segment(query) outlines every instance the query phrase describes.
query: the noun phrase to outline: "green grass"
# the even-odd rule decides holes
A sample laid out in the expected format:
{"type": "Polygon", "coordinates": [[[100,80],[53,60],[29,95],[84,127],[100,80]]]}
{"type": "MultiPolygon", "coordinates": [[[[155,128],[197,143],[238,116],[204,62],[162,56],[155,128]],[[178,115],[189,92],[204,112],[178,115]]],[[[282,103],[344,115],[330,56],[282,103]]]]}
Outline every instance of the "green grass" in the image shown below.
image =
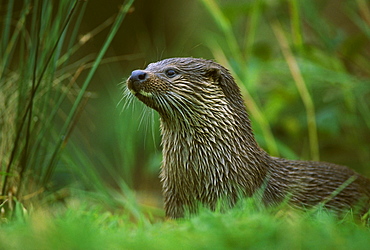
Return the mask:
{"type": "Polygon", "coordinates": [[[353,223],[348,220],[339,221],[323,211],[312,214],[299,213],[287,210],[275,211],[260,211],[252,200],[246,200],[237,207],[225,213],[213,212],[202,210],[199,215],[180,220],[169,220],[147,219],[138,223],[124,207],[120,210],[111,211],[106,207],[92,206],[80,201],[71,202],[70,207],[66,211],[52,215],[50,211],[34,211],[31,215],[0,227],[0,248],[5,249],[171,249],[175,248],[180,249],[367,249],[370,244],[370,229],[353,223]]]}

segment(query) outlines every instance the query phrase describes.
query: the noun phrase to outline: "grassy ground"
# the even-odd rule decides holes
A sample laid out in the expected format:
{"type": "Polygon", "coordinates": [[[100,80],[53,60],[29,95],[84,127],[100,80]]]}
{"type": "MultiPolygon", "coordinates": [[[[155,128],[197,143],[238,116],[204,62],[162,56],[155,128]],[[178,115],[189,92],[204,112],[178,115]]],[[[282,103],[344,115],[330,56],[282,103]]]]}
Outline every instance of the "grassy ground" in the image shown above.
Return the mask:
{"type": "Polygon", "coordinates": [[[175,221],[155,218],[147,219],[151,216],[135,217],[125,209],[110,211],[105,207],[90,206],[83,202],[79,201],[72,202],[67,210],[61,213],[51,214],[50,210],[44,210],[34,211],[28,216],[16,218],[12,223],[4,224],[0,227],[0,249],[175,249],[318,249],[367,249],[370,244],[370,229],[347,220],[339,221],[323,211],[312,214],[295,212],[286,210],[274,211],[261,211],[254,204],[252,200],[247,200],[232,210],[225,213],[213,212],[202,210],[200,214],[193,217],[175,221]]]}
{"type": "MultiPolygon", "coordinates": [[[[0,1],[1,20],[0,63],[0,215],[0,249],[171,249],[175,248],[186,249],[274,248],[281,249],[367,249],[370,244],[370,227],[353,222],[350,215],[340,221],[324,211],[304,213],[282,209],[268,211],[259,209],[251,199],[243,202],[233,210],[223,213],[204,210],[197,216],[176,221],[164,219],[161,201],[155,195],[159,190],[158,171],[161,159],[158,116],[147,110],[138,102],[121,110],[126,103],[118,84],[131,70],[166,56],[196,56],[214,59],[229,69],[241,88],[258,142],[271,154],[294,159],[319,159],[350,166],[369,176],[370,146],[370,63],[369,58],[370,30],[370,8],[364,0],[348,0],[334,6],[328,1],[263,1],[221,1],[209,0],[189,1],[189,7],[172,0],[158,7],[159,19],[154,19],[148,8],[139,4],[132,7],[132,1],[123,2],[104,22],[88,28],[85,14],[95,1],[57,1],[26,0],[21,3],[13,0],[0,1]],[[122,57],[107,49],[114,46],[113,38],[118,37],[115,44],[128,49],[122,57]],[[117,30],[127,20],[129,28],[122,31],[117,30]],[[92,41],[97,41],[100,34],[102,38],[98,46],[91,46],[92,41]],[[188,18],[182,29],[176,26],[185,21],[179,18],[188,18]],[[126,61],[125,68],[116,62],[126,61]],[[333,18],[331,8],[338,10],[333,18]],[[178,7],[187,11],[176,12],[178,7]],[[150,194],[143,198],[143,191],[150,194]],[[102,97],[103,90],[109,94],[102,97]]],[[[92,24],[96,16],[105,12],[101,9],[89,19],[92,24]]]]}

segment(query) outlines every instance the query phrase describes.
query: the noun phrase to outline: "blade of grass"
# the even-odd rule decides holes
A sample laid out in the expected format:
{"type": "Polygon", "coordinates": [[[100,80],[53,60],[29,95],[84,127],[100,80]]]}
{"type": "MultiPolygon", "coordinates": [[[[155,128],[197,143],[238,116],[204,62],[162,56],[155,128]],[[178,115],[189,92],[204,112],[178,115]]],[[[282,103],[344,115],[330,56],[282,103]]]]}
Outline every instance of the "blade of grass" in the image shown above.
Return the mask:
{"type": "Polygon", "coordinates": [[[289,0],[291,20],[291,28],[293,37],[293,41],[294,45],[298,50],[302,50],[303,42],[301,28],[300,19],[301,21],[299,7],[299,2],[296,0],[289,0]]]}
{"type": "MultiPolygon", "coordinates": [[[[33,110],[34,100],[36,92],[35,92],[37,73],[37,69],[39,53],[40,38],[41,18],[41,5],[39,1],[35,1],[34,5],[36,10],[37,16],[40,18],[36,18],[36,30],[34,39],[35,41],[35,52],[33,60],[34,60],[33,67],[32,81],[30,101],[30,107],[26,123],[26,128],[25,143],[23,151],[22,157],[21,155],[19,177],[22,181],[24,171],[26,170],[28,158],[30,138],[31,124],[32,119],[33,115],[33,110]]],[[[21,180],[18,184],[18,189],[19,191],[22,185],[21,180]]]]}
{"type": "Polygon", "coordinates": [[[368,27],[370,26],[370,11],[368,6],[365,1],[366,0],[356,0],[356,2],[358,6],[359,11],[364,21],[367,23],[368,27]]]}
{"type": "Polygon", "coordinates": [[[5,20],[3,26],[4,27],[1,36],[2,34],[1,43],[2,43],[0,49],[0,55],[3,55],[3,51],[5,51],[7,46],[8,46],[9,40],[10,31],[12,16],[13,8],[14,4],[14,0],[9,0],[8,2],[7,11],[4,20],[5,20]]]}
{"type": "Polygon", "coordinates": [[[206,7],[208,9],[214,20],[217,24],[224,34],[227,42],[231,51],[231,57],[240,62],[241,56],[236,38],[233,33],[231,24],[229,20],[227,18],[222,12],[220,8],[214,0],[201,0],[201,1],[206,7]]]}
{"type": "Polygon", "coordinates": [[[29,0],[25,0],[27,1],[24,1],[24,7],[23,7],[18,21],[14,30],[13,34],[10,39],[6,44],[6,48],[2,55],[2,60],[0,66],[0,79],[2,79],[7,68],[9,63],[9,61],[13,54],[15,48],[16,42],[22,29],[24,28],[25,20],[29,13],[31,6],[31,4],[29,0]]]}
{"type": "Polygon", "coordinates": [[[334,198],[342,191],[348,186],[355,181],[358,177],[359,176],[354,175],[349,178],[336,189],[326,197],[326,199],[321,202],[309,212],[312,213],[313,213],[325,207],[325,203],[326,204],[332,200],[334,198]]]}
{"type": "Polygon", "coordinates": [[[350,8],[349,7],[347,12],[350,17],[352,20],[361,30],[369,39],[370,35],[370,12],[369,8],[364,0],[356,0],[357,6],[357,10],[350,8]]]}
{"type": "MultiPolygon", "coordinates": [[[[62,35],[70,22],[71,18],[74,13],[79,2],[80,1],[76,0],[75,3],[65,21],[65,23],[57,40],[51,52],[41,73],[33,89],[30,94],[31,97],[35,95],[36,92],[42,81],[44,75],[46,71],[56,49],[58,45],[62,35]]],[[[23,129],[23,127],[26,121],[26,118],[31,107],[33,102],[31,98],[26,107],[23,115],[20,121],[20,124],[16,134],[16,137],[14,141],[12,152],[11,152],[8,164],[6,168],[6,172],[10,172],[16,154],[23,129]]],[[[6,192],[8,178],[5,175],[2,185],[2,196],[4,196],[6,192]]]]}
{"type": "Polygon", "coordinates": [[[247,29],[245,35],[245,42],[246,40],[245,49],[244,58],[248,59],[251,55],[252,49],[255,42],[255,38],[257,33],[258,25],[258,23],[261,17],[261,2],[261,0],[254,1],[252,9],[250,15],[249,20],[247,23],[247,29]]]}
{"type": "Polygon", "coordinates": [[[71,56],[73,54],[81,48],[81,46],[82,46],[99,33],[104,30],[111,25],[114,21],[114,17],[111,17],[97,27],[81,37],[79,40],[79,42],[70,48],[66,54],[61,57],[58,61],[58,64],[61,65],[67,61],[71,56]]]}
{"type": "Polygon", "coordinates": [[[66,136],[68,133],[69,128],[70,130],[70,125],[83,98],[91,80],[97,69],[110,44],[117,32],[123,20],[130,8],[134,0],[129,0],[127,3],[123,4],[118,15],[106,40],[95,61],[93,66],[89,72],[73,105],[63,126],[61,130],[59,142],[58,142],[56,147],[51,158],[50,162],[44,177],[43,178],[43,182],[44,184],[48,182],[54,170],[57,157],[62,149],[65,142],[67,140],[66,136]]]}
{"type": "Polygon", "coordinates": [[[317,129],[314,104],[303,77],[300,70],[298,63],[291,50],[290,49],[287,38],[284,34],[283,29],[280,23],[277,21],[271,25],[274,32],[284,57],[289,67],[292,76],[305,107],[308,127],[310,150],[311,156],[313,160],[319,160],[319,151],[317,129]]]}

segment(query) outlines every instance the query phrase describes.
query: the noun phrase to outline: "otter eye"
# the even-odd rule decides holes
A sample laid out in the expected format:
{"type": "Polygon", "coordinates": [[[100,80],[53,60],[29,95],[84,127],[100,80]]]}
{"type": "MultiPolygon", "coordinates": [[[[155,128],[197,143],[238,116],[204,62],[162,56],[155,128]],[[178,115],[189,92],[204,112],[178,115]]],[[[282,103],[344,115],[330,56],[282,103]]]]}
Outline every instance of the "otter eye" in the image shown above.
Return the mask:
{"type": "Polygon", "coordinates": [[[177,72],[173,69],[167,69],[165,72],[166,76],[170,78],[171,78],[177,75],[177,72]]]}

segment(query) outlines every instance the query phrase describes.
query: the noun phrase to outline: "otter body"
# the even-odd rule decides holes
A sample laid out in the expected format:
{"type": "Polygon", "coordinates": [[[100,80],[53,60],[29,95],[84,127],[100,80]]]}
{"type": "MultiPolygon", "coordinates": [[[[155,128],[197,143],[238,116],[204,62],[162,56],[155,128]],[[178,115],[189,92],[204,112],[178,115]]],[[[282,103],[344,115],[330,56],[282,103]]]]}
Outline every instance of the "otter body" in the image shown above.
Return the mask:
{"type": "Polygon", "coordinates": [[[199,203],[213,209],[219,199],[227,199],[231,207],[241,197],[254,195],[259,197],[266,206],[275,205],[287,199],[289,204],[295,207],[311,207],[322,203],[331,210],[342,211],[356,207],[361,215],[370,209],[370,180],[343,166],[323,162],[295,161],[272,157],[259,147],[253,135],[250,122],[240,91],[233,78],[225,68],[210,60],[191,58],[170,58],[151,64],[144,70],[134,70],[127,81],[127,85],[133,95],[160,114],[163,151],[163,163],[161,169],[161,177],[166,215],[172,218],[182,217],[185,211],[196,212],[199,203]]]}

